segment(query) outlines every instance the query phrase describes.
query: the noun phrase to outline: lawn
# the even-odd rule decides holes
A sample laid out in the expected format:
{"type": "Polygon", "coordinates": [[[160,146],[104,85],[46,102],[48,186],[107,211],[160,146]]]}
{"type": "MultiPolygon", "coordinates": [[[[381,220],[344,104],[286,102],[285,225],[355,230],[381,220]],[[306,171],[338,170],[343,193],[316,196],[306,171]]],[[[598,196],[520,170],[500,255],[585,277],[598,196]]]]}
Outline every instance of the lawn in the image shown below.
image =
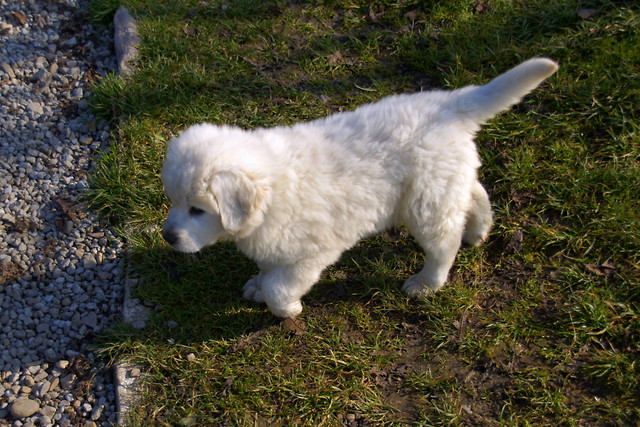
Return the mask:
{"type": "MultiPolygon", "coordinates": [[[[95,82],[92,104],[96,112],[114,123],[113,139],[92,174],[88,205],[109,219],[127,241],[129,273],[142,279],[136,295],[156,310],[143,331],[122,324],[100,339],[101,353],[108,360],[128,359],[146,372],[140,404],[130,415],[130,425],[268,425],[404,425],[408,424],[551,425],[632,425],[640,422],[640,84],[640,6],[630,1],[513,0],[465,1],[356,0],[284,1],[120,0],[137,17],[141,38],[139,70],[129,78],[110,75],[95,82]],[[281,323],[263,306],[243,301],[240,289],[258,269],[229,242],[221,242],[192,257],[169,250],[159,234],[168,206],[158,177],[168,139],[190,124],[206,121],[252,128],[310,120],[380,99],[386,95],[483,83],[531,56],[548,56],[560,62],[560,71],[517,106],[489,122],[476,138],[483,165],[479,172],[494,205],[495,225],[487,245],[460,250],[447,287],[420,301],[409,300],[399,291],[402,280],[419,269],[424,257],[403,226],[361,242],[324,273],[319,284],[306,297],[297,328],[281,323]]],[[[119,0],[92,0],[92,17],[106,22],[119,0]]]]}

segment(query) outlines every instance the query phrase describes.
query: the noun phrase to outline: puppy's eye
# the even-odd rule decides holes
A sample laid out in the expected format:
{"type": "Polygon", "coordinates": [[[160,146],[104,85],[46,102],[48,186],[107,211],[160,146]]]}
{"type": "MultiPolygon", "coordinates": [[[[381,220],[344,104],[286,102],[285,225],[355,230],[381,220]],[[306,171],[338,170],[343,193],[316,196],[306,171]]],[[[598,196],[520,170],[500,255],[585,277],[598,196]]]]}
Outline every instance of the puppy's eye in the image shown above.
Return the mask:
{"type": "Polygon", "coordinates": [[[194,216],[199,216],[205,213],[205,211],[199,208],[195,207],[190,207],[189,211],[189,215],[194,216]]]}

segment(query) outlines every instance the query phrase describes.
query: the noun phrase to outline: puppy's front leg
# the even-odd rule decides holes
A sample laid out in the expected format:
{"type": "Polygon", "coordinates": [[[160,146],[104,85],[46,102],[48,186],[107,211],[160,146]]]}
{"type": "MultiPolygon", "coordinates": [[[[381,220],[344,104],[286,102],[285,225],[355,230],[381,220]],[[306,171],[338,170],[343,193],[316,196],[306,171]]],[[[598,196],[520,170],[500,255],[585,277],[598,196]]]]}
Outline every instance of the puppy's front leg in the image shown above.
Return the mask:
{"type": "Polygon", "coordinates": [[[253,277],[246,282],[243,288],[243,297],[247,300],[259,303],[265,303],[264,299],[262,295],[262,282],[265,276],[273,267],[271,264],[259,261],[257,264],[259,268],[259,274],[253,277]]]}
{"type": "Polygon", "coordinates": [[[264,303],[264,299],[262,295],[262,282],[265,275],[261,269],[258,275],[254,276],[246,282],[243,288],[243,297],[247,300],[260,303],[264,303]]]}
{"type": "Polygon", "coordinates": [[[301,297],[308,292],[313,285],[318,281],[321,273],[325,266],[312,262],[303,262],[294,265],[277,267],[265,274],[261,281],[261,296],[264,300],[272,313],[276,316],[282,318],[289,318],[294,317],[302,311],[301,297]]]}

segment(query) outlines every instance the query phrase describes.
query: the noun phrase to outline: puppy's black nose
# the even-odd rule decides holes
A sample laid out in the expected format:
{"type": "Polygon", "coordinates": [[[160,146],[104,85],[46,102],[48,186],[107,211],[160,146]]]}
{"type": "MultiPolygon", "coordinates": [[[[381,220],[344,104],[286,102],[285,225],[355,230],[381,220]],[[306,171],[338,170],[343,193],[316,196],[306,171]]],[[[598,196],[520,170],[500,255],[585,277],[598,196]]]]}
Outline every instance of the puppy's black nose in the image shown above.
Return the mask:
{"type": "Polygon", "coordinates": [[[178,237],[174,232],[164,229],[162,233],[163,237],[168,244],[173,245],[177,242],[178,238],[178,237]]]}

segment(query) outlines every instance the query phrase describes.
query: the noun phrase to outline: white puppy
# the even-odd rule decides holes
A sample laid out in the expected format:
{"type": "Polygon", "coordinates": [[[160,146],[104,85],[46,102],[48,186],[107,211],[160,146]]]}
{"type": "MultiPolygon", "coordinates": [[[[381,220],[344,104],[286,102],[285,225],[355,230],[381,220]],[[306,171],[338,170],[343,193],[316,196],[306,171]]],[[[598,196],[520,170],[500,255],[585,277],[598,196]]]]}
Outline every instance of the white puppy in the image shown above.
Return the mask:
{"type": "Polygon", "coordinates": [[[302,309],[301,298],[318,280],[322,271],[361,239],[398,224],[405,224],[426,253],[426,263],[420,272],[404,281],[403,291],[412,296],[435,291],[443,285],[462,241],[476,246],[487,238],[493,218],[487,194],[476,176],[480,162],[473,139],[481,124],[514,104],[557,70],[557,64],[549,59],[535,58],[521,64],[483,86],[472,86],[453,91],[436,91],[386,97],[378,102],[322,119],[287,127],[247,130],[234,127],[203,124],[192,126],[170,142],[162,174],[166,193],[173,205],[164,226],[163,236],[172,247],[183,252],[195,252],[225,237],[233,239],[241,251],[257,262],[261,272],[244,285],[244,298],[258,302],[265,302],[274,315],[284,318],[296,316],[302,309]]]}

